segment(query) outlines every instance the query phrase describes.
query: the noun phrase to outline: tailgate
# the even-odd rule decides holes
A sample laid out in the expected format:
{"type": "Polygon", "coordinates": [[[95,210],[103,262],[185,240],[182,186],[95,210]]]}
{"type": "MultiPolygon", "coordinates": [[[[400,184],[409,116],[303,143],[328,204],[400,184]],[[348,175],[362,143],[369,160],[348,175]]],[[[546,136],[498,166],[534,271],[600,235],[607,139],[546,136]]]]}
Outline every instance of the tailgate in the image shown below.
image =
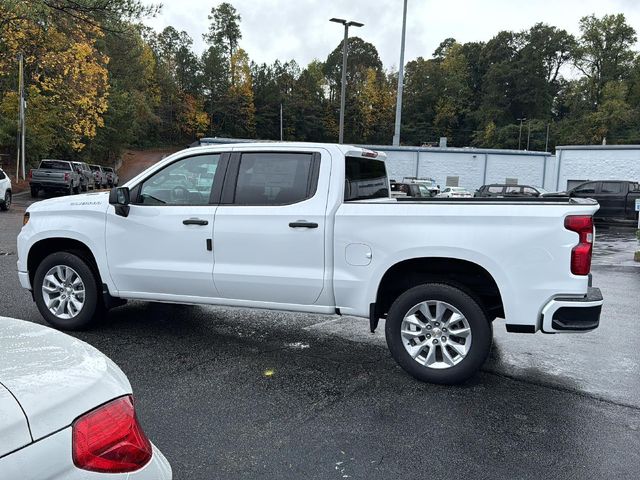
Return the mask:
{"type": "Polygon", "coordinates": [[[32,173],[32,178],[43,181],[64,183],[65,172],[58,171],[52,170],[44,170],[38,169],[32,173]]]}

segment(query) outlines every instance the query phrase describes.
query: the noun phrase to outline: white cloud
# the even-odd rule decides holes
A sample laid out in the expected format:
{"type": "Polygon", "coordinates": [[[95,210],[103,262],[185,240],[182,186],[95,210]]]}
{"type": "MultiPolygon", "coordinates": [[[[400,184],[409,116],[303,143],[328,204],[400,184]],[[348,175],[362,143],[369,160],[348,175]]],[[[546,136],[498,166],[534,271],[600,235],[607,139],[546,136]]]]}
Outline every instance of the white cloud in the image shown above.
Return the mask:
{"type": "MultiPolygon", "coordinates": [[[[294,59],[303,66],[315,58],[323,60],[341,41],[343,33],[341,26],[327,21],[334,16],[365,22],[364,28],[353,29],[350,34],[360,36],[376,46],[386,67],[396,67],[398,63],[403,0],[253,0],[231,0],[242,17],[241,28],[243,36],[241,45],[254,61],[270,63],[277,59],[284,61],[294,59]]],[[[591,14],[624,13],[630,25],[640,25],[640,3],[636,0],[531,0],[526,2],[518,0],[408,0],[407,34],[405,60],[410,60],[419,56],[429,57],[443,39],[453,37],[462,42],[488,40],[500,30],[523,30],[538,22],[543,22],[565,29],[576,35],[579,31],[578,24],[580,17],[591,14]]],[[[193,38],[196,51],[202,51],[204,47],[202,36],[208,29],[208,15],[212,7],[220,3],[197,0],[164,0],[161,14],[145,23],[159,30],[169,25],[186,32],[193,38]]],[[[150,0],[143,0],[147,3],[156,3],[150,0]]]]}

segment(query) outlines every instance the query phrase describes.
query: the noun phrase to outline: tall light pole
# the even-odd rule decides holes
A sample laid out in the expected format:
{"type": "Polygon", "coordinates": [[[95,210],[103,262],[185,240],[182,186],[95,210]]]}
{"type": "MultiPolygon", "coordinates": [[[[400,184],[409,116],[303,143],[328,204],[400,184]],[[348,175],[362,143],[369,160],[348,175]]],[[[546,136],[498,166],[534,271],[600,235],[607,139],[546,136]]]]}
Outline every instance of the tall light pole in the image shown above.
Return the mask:
{"type": "Polygon", "coordinates": [[[347,55],[348,43],[348,29],[350,26],[361,27],[365,24],[359,22],[346,20],[337,18],[331,18],[330,21],[344,25],[343,55],[341,88],[341,103],[340,110],[339,133],[339,143],[342,144],[344,137],[344,123],[345,107],[346,79],[347,55]]]}
{"type": "Polygon", "coordinates": [[[395,125],[395,129],[392,144],[395,146],[399,146],[400,140],[401,116],[402,108],[403,84],[404,53],[405,47],[406,26],[407,4],[407,0],[404,0],[403,19],[400,56],[400,59],[398,75],[397,98],[396,106],[395,125]]]}
{"type": "Polygon", "coordinates": [[[519,132],[519,136],[518,149],[519,151],[521,148],[521,143],[522,131],[523,121],[526,121],[527,119],[523,117],[524,118],[520,118],[516,119],[520,122],[519,132]]]}

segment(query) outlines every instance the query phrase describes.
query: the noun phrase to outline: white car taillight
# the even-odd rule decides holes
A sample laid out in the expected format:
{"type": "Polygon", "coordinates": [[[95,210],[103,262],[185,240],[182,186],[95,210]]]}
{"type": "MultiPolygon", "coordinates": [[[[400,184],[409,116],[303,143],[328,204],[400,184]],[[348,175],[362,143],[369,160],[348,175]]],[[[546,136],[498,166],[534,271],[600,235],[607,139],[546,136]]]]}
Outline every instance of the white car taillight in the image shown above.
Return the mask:
{"type": "Polygon", "coordinates": [[[147,464],[152,458],[152,448],[150,442],[143,431],[138,421],[131,396],[125,396],[112,401],[78,418],[72,425],[72,439],[73,461],[78,468],[91,471],[107,473],[124,473],[138,470],[147,464]]]}

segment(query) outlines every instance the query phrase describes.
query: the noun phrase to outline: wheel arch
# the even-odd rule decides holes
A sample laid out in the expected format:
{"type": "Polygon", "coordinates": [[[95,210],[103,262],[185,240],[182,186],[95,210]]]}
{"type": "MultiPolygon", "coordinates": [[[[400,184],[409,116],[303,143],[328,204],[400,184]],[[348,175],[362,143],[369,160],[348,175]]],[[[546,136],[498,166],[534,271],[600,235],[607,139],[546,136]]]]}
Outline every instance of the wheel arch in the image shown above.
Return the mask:
{"type": "Polygon", "coordinates": [[[52,237],[39,240],[30,247],[27,257],[27,268],[29,275],[29,279],[32,286],[34,280],[35,272],[39,265],[49,254],[57,252],[67,252],[75,254],[87,262],[87,263],[96,277],[97,282],[100,287],[103,283],[102,276],[95,257],[89,247],[83,242],[79,240],[67,237],[52,237]]]}
{"type": "Polygon", "coordinates": [[[384,318],[397,297],[409,289],[420,284],[432,282],[443,283],[459,288],[477,300],[490,319],[505,316],[503,294],[494,276],[483,266],[470,260],[451,257],[431,257],[427,256],[406,259],[399,261],[388,268],[382,276],[378,284],[374,302],[370,306],[370,327],[374,332],[380,318],[384,318]]]}

